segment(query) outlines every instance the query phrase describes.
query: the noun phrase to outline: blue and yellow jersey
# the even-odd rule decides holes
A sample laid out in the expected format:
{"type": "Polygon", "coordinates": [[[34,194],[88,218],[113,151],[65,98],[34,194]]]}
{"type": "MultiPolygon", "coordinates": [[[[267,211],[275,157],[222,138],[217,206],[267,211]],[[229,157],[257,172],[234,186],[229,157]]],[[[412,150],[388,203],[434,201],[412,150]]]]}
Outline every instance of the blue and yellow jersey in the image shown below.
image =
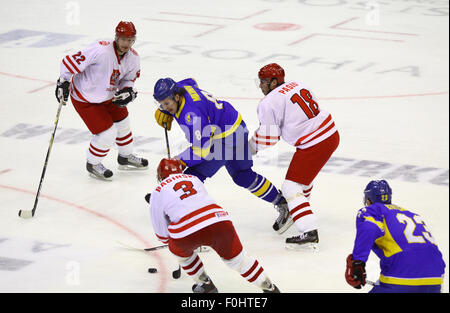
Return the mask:
{"type": "Polygon", "coordinates": [[[414,213],[395,205],[376,203],[359,210],[356,221],[357,232],[353,252],[353,259],[367,262],[371,249],[380,259],[380,282],[398,285],[438,285],[443,283],[443,276],[445,269],[445,263],[434,239],[420,216],[414,213]]]}
{"type": "Polygon", "coordinates": [[[185,134],[186,139],[193,145],[177,156],[188,166],[193,166],[199,163],[210,154],[211,146],[214,140],[220,140],[234,133],[242,122],[242,117],[233,107],[230,103],[216,99],[206,91],[199,89],[197,84],[194,79],[189,78],[176,83],[177,87],[185,90],[184,98],[181,103],[178,111],[174,116],[180,126],[185,134]]]}

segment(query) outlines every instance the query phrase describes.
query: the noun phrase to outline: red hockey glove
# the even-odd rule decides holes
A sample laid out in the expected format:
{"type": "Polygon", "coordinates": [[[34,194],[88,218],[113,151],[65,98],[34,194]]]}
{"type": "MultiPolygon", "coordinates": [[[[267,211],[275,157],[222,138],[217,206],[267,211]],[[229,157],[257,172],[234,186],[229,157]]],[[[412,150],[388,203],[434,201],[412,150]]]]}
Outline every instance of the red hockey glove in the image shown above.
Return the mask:
{"type": "Polygon", "coordinates": [[[365,262],[357,260],[354,260],[352,254],[350,254],[347,258],[346,262],[346,266],[345,277],[348,284],[357,289],[361,289],[361,287],[365,285],[366,281],[366,279],[365,262]]]}

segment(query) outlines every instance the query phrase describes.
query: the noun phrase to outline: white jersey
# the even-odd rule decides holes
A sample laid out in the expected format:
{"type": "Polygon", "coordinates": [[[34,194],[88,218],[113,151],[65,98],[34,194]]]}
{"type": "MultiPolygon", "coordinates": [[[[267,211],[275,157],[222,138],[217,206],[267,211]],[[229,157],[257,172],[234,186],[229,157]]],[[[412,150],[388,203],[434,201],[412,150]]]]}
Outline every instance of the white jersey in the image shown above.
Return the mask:
{"type": "Polygon", "coordinates": [[[230,220],[228,213],[215,203],[215,202],[208,194],[202,182],[195,176],[184,174],[172,174],[160,183],[151,194],[150,203],[150,214],[154,231],[158,239],[164,243],[168,242],[169,238],[182,238],[212,224],[223,221],[230,220]]]}
{"type": "Polygon", "coordinates": [[[309,89],[303,83],[292,81],[284,84],[273,90],[260,101],[257,110],[260,125],[251,139],[250,144],[254,151],[259,151],[269,147],[277,143],[281,137],[289,144],[300,149],[305,149],[314,145],[324,140],[337,131],[333,120],[330,113],[320,109],[316,98],[309,89]]]}
{"type": "Polygon", "coordinates": [[[114,41],[97,41],[85,49],[74,54],[66,55],[61,62],[60,71],[60,76],[69,82],[72,77],[71,90],[71,94],[74,99],[78,101],[92,103],[100,103],[112,99],[114,95],[117,91],[127,87],[134,87],[134,82],[140,75],[140,57],[134,49],[131,49],[121,57],[117,54],[114,41]]]}

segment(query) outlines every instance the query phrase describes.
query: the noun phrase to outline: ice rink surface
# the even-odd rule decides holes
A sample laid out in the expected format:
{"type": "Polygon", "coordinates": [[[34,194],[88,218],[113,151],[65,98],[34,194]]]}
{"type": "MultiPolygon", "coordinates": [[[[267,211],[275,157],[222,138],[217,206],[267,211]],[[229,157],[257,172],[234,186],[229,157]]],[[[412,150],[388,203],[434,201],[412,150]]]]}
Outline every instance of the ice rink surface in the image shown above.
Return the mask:
{"type": "MultiPolygon", "coordinates": [[[[0,122],[0,292],[189,292],[193,281],[185,274],[177,281],[170,276],[178,264],[166,249],[148,253],[125,249],[118,242],[144,248],[159,245],[154,235],[144,195],[156,186],[156,166],[166,154],[164,131],[154,120],[153,85],[161,77],[183,78],[194,77],[201,87],[221,99],[229,101],[240,111],[251,132],[258,126],[256,107],[263,95],[254,83],[259,67],[275,61],[286,69],[286,78],[305,82],[319,98],[319,105],[332,114],[341,135],[340,146],[315,182],[311,204],[319,219],[320,251],[288,251],[284,245],[285,238],[298,234],[294,226],[282,235],[276,235],[271,226],[278,214],[272,207],[234,184],[224,169],[205,183],[208,191],[230,214],[244,247],[257,259],[283,293],[366,293],[370,286],[358,291],[347,285],[344,278],[345,260],[353,248],[356,212],[362,205],[362,191],[369,180],[386,178],[393,189],[393,202],[422,215],[449,265],[449,94],[448,90],[449,22],[449,2],[440,0],[390,0],[370,1],[334,0],[126,1],[40,1],[10,1],[2,5],[0,16],[0,81],[1,87],[0,122]],[[141,58],[141,77],[135,82],[140,95],[129,106],[136,153],[149,159],[150,169],[141,172],[117,171],[117,151],[113,149],[103,163],[114,171],[113,182],[98,181],[86,175],[85,160],[90,134],[70,103],[62,109],[54,144],[35,217],[26,221],[17,216],[19,209],[32,209],[57,109],[54,91],[61,59],[67,54],[76,52],[98,39],[113,39],[115,27],[120,20],[132,20],[138,31],[135,47],[141,58]],[[158,267],[158,274],[147,274],[148,267],[158,267]]],[[[264,175],[280,188],[294,149],[280,141],[276,146],[256,156],[254,169],[264,175]]],[[[260,292],[224,265],[214,251],[200,254],[206,269],[221,292],[260,292]]],[[[175,124],[169,135],[173,156],[187,144],[179,127],[175,124]]],[[[372,252],[367,267],[368,279],[375,281],[379,274],[378,259],[372,252]]],[[[449,292],[446,274],[443,292],[449,292]]]]}

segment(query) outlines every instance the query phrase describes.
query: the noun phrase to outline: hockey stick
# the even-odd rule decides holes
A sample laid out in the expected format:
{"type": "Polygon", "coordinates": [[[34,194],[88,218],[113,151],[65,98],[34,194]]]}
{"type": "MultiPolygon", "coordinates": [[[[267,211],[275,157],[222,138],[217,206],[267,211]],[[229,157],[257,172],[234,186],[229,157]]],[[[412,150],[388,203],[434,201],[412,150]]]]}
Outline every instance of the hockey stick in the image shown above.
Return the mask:
{"type": "Polygon", "coordinates": [[[171,158],[170,155],[170,149],[168,135],[167,125],[168,124],[164,123],[165,134],[166,144],[167,152],[169,160],[171,158]]]}
{"type": "Polygon", "coordinates": [[[61,93],[60,92],[59,99],[60,99],[55,121],[54,125],[54,129],[51,137],[49,145],[42,172],[39,185],[32,210],[20,210],[18,214],[20,218],[31,218],[34,216],[37,206],[38,200],[40,193],[43,181],[48,163],[49,157],[52,147],[57,127],[61,110],[62,106],[66,104],[61,93]]]}
{"type": "MultiPolygon", "coordinates": [[[[164,245],[148,248],[137,248],[119,241],[117,241],[119,244],[128,249],[135,251],[145,252],[154,251],[161,249],[168,248],[168,245],[164,245]]],[[[180,278],[181,274],[181,268],[180,265],[178,269],[173,271],[172,273],[172,277],[175,279],[176,279],[180,278]]]]}
{"type": "MultiPolygon", "coordinates": [[[[164,123],[165,136],[167,152],[169,160],[171,158],[170,155],[170,148],[168,136],[167,123],[164,123]]],[[[181,266],[179,265],[178,269],[174,271],[173,270],[172,276],[175,280],[176,279],[180,278],[181,274],[181,266]]]]}
{"type": "Polygon", "coordinates": [[[138,248],[124,243],[119,241],[117,241],[119,244],[126,248],[131,250],[144,252],[149,251],[153,251],[161,249],[168,248],[168,245],[154,246],[156,247],[146,248],[138,248]]]}

